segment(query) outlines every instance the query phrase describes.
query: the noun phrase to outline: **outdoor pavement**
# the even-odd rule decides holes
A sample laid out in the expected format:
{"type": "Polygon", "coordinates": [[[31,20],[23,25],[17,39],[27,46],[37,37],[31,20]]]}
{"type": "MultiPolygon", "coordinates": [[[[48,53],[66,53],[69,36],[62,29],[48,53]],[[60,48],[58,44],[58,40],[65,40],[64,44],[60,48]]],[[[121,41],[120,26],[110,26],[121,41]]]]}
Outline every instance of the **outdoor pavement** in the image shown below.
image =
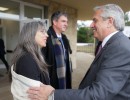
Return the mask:
{"type": "Polygon", "coordinates": [[[94,58],[95,57],[91,54],[82,52],[77,52],[77,58],[76,56],[77,62],[76,60],[77,66],[77,68],[73,70],[72,79],[72,87],[75,89],[77,89],[80,83],[87,71],[90,66],[90,65],[92,62],[94,58]]]}
{"type": "MultiPolygon", "coordinates": [[[[91,54],[81,52],[77,52],[76,59],[77,57],[77,68],[75,69],[73,69],[72,80],[72,85],[73,89],[77,89],[79,85],[79,84],[83,78],[90,65],[94,58],[95,57],[91,54]]],[[[6,69],[2,66],[0,64],[0,100],[13,100],[10,90],[10,82],[8,80],[8,75],[6,73],[6,69]]]]}

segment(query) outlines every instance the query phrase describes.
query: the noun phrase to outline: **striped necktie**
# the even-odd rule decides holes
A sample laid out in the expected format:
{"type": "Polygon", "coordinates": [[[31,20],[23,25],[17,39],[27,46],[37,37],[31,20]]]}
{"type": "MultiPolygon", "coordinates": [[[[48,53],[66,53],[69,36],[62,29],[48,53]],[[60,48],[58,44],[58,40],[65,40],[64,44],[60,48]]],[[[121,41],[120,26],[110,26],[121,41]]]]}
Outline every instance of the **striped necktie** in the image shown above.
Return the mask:
{"type": "Polygon", "coordinates": [[[64,44],[62,38],[63,37],[58,37],[58,38],[61,43],[64,55],[65,60],[66,58],[66,56],[64,44]]]}

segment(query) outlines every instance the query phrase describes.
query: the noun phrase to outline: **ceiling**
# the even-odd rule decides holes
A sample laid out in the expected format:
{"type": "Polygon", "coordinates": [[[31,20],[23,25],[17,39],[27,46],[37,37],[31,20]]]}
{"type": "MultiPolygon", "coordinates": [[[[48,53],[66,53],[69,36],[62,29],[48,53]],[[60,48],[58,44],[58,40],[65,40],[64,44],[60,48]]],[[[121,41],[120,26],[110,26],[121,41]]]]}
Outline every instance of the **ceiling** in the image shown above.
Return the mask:
{"type": "Polygon", "coordinates": [[[119,5],[124,11],[125,12],[130,11],[130,5],[129,7],[130,3],[130,0],[51,0],[53,1],[64,4],[65,5],[72,7],[78,10],[78,20],[91,20],[93,15],[93,9],[95,6],[104,5],[102,4],[106,4],[110,3],[108,4],[113,3],[119,5]]]}

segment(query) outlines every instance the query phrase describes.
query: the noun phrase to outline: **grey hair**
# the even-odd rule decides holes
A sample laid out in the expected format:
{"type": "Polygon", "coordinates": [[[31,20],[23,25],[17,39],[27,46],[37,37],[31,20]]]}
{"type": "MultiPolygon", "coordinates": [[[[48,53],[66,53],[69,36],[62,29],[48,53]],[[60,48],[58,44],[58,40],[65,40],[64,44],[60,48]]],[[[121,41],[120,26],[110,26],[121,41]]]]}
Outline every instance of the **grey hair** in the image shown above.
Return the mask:
{"type": "MultiPolygon", "coordinates": [[[[19,35],[18,42],[18,43],[14,51],[13,55],[12,64],[14,64],[15,65],[16,63],[19,59],[19,58],[25,54],[26,54],[26,52],[30,53],[33,57],[34,61],[35,60],[42,72],[47,72],[47,66],[48,66],[45,61],[42,55],[41,50],[41,49],[35,41],[35,36],[38,30],[42,29],[44,28],[45,30],[45,26],[44,23],[43,23],[39,21],[32,21],[34,22],[30,22],[25,24],[24,25],[19,35]]],[[[16,69],[16,65],[15,67],[14,65],[14,70],[16,69]]]]}
{"type": "Polygon", "coordinates": [[[114,4],[106,4],[108,5],[98,6],[94,8],[95,11],[100,9],[101,10],[103,11],[101,15],[101,16],[104,20],[110,18],[108,17],[112,17],[114,20],[114,25],[117,30],[122,31],[124,30],[125,23],[124,18],[124,12],[123,11],[118,5],[114,4]]]}

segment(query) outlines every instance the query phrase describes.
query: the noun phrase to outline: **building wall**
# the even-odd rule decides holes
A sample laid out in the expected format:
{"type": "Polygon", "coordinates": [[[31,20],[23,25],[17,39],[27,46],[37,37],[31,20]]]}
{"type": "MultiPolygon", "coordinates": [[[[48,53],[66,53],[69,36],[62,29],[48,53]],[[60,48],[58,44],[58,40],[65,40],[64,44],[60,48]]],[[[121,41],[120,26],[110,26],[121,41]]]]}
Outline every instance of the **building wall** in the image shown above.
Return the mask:
{"type": "Polygon", "coordinates": [[[67,31],[65,33],[70,41],[70,44],[73,52],[71,56],[72,64],[73,64],[73,68],[76,68],[76,54],[77,46],[76,48],[77,38],[77,10],[68,6],[60,4],[61,3],[57,3],[50,0],[22,0],[24,1],[40,5],[44,5],[48,7],[48,11],[46,16],[48,16],[49,21],[52,14],[53,13],[58,10],[61,11],[66,11],[64,12],[68,13],[69,20],[68,25],[69,25],[67,31]]]}

